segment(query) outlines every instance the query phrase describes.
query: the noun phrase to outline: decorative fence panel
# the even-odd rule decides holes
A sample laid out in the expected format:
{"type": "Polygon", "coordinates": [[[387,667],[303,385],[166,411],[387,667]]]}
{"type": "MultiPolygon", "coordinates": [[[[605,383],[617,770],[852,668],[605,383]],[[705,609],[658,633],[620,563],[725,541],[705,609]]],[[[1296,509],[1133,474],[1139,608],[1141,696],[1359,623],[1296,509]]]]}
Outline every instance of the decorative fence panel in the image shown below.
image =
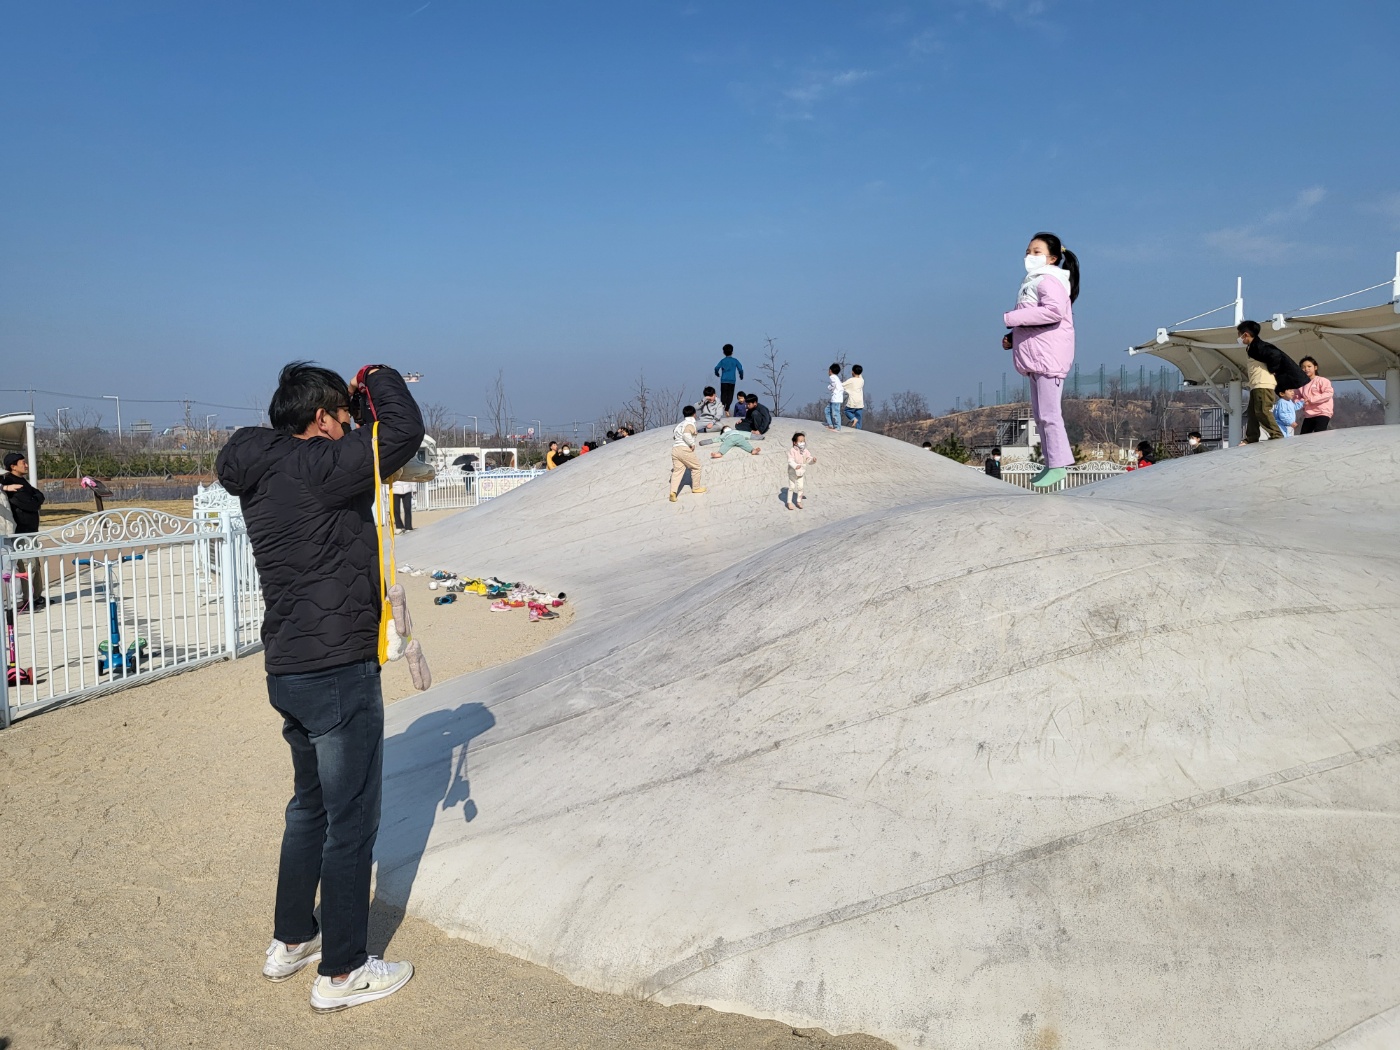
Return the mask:
{"type": "Polygon", "coordinates": [[[0,558],[0,598],[5,612],[7,673],[0,687],[0,728],[15,718],[112,691],[215,660],[231,658],[257,644],[264,608],[251,548],[240,514],[184,519],[153,511],[136,509],[89,515],[58,529],[11,538],[0,558]]]}
{"type": "Polygon", "coordinates": [[[1128,472],[1124,468],[1106,461],[1089,461],[1066,468],[1066,477],[1057,488],[1037,489],[1031,487],[1031,482],[1043,468],[1038,464],[1028,463],[1004,464],[1002,468],[1002,480],[1036,492],[1049,492],[1064,488],[1073,488],[1120,476],[1128,472]]]}
{"type": "Polygon", "coordinates": [[[498,497],[543,474],[545,470],[514,470],[507,469],[478,472],[467,472],[457,475],[442,475],[430,482],[418,485],[415,497],[415,508],[422,511],[469,508],[498,497]]]}

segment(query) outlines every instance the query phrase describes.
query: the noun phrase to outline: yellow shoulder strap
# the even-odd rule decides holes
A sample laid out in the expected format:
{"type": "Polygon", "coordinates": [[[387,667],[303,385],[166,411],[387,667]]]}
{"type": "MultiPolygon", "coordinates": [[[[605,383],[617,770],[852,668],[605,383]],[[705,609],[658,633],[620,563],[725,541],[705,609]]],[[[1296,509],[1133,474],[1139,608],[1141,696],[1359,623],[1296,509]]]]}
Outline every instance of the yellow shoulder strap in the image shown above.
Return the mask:
{"type": "Polygon", "coordinates": [[[392,497],[386,499],[387,488],[383,483],[381,475],[378,436],[378,420],[372,424],[373,477],[380,586],[381,614],[378,636],[378,655],[381,666],[388,661],[388,636],[387,629],[392,613],[387,597],[387,589],[396,582],[396,556],[392,516],[392,497]],[[387,527],[389,556],[385,559],[385,537],[387,527]]]}

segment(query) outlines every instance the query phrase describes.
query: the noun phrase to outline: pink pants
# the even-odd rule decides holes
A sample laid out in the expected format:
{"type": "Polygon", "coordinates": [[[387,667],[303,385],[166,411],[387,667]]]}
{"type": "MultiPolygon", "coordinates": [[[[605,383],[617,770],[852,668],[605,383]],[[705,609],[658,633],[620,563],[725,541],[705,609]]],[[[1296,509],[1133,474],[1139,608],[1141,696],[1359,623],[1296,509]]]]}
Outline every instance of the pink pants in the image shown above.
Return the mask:
{"type": "Polygon", "coordinates": [[[1040,437],[1044,461],[1048,467],[1067,467],[1074,464],[1074,458],[1068,439],[1061,412],[1062,378],[1054,378],[1040,374],[1030,374],[1030,404],[1040,437]]]}

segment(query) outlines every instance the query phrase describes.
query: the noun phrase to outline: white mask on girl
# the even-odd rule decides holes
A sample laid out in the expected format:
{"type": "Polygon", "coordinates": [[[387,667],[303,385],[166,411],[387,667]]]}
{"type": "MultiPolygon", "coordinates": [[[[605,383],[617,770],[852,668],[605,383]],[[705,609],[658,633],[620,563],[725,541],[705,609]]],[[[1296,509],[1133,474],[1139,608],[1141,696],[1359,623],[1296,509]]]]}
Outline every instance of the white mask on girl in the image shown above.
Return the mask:
{"type": "Polygon", "coordinates": [[[798,441],[797,444],[797,448],[805,450],[806,446],[806,441],[798,441]]]}
{"type": "Polygon", "coordinates": [[[1024,264],[1027,272],[1032,272],[1035,270],[1049,265],[1047,256],[1038,254],[1029,254],[1024,257],[1024,264]]]}

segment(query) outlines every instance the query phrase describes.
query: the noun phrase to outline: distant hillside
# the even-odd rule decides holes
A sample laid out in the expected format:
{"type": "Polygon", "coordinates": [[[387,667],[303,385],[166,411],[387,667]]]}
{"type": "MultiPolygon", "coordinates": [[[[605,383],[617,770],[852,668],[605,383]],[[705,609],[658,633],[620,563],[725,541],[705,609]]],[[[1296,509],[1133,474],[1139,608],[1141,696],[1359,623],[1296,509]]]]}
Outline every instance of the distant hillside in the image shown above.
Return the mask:
{"type": "MultiPolygon", "coordinates": [[[[1163,430],[1184,432],[1198,427],[1200,406],[1176,403],[1165,405],[1144,399],[1070,399],[1062,403],[1070,443],[1083,446],[1128,447],[1143,439],[1160,442],[1163,430]]],[[[889,435],[918,443],[925,441],[935,443],[954,432],[968,446],[992,445],[997,442],[996,425],[999,420],[1030,416],[1030,404],[1023,402],[975,409],[914,422],[892,425],[888,430],[889,435]]]]}

